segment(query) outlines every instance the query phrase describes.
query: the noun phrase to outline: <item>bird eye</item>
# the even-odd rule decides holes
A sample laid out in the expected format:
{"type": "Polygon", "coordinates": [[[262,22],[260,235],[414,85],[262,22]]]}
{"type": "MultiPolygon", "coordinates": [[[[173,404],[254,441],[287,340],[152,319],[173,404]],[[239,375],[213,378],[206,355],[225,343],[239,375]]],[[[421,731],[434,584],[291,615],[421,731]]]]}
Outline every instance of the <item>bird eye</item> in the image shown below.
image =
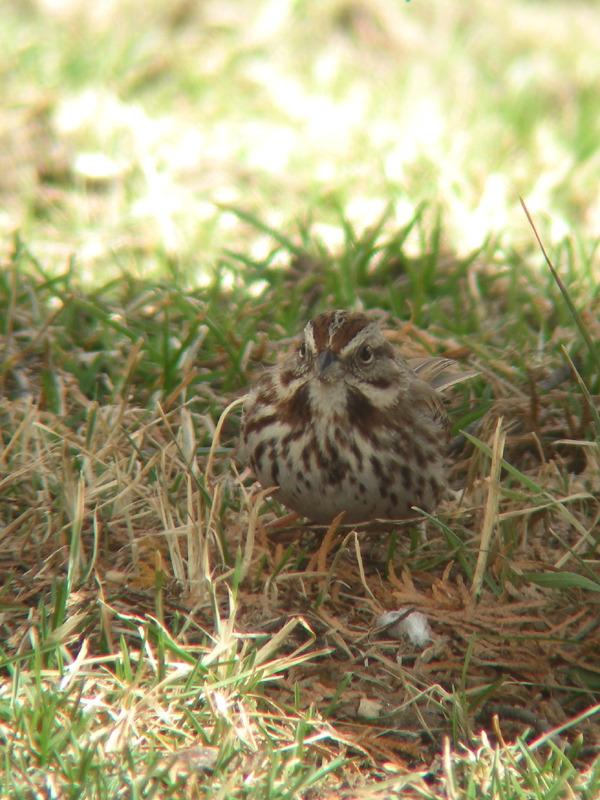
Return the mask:
{"type": "Polygon", "coordinates": [[[365,345],[361,350],[359,355],[362,362],[366,364],[372,361],[373,357],[373,353],[372,349],[369,345],[365,345]]]}
{"type": "Polygon", "coordinates": [[[303,360],[306,356],[306,343],[302,342],[299,347],[298,351],[298,355],[301,360],[303,360]]]}

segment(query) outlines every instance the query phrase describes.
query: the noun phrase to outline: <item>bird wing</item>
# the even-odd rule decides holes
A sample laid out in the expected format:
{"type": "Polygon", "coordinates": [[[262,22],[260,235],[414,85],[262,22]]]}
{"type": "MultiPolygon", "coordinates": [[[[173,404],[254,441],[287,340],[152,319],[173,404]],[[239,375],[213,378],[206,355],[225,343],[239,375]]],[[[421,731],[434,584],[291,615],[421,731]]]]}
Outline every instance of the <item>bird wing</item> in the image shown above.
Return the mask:
{"type": "Polygon", "coordinates": [[[420,379],[428,384],[437,391],[464,381],[476,376],[478,372],[474,370],[467,370],[460,372],[448,372],[446,371],[458,367],[457,362],[451,359],[440,357],[432,357],[430,358],[416,358],[408,359],[408,363],[412,370],[417,374],[420,379]]]}
{"type": "Polygon", "coordinates": [[[447,441],[449,441],[450,424],[446,411],[438,394],[429,384],[422,380],[414,380],[411,385],[408,400],[414,409],[418,409],[418,413],[430,419],[438,428],[447,441]]]}

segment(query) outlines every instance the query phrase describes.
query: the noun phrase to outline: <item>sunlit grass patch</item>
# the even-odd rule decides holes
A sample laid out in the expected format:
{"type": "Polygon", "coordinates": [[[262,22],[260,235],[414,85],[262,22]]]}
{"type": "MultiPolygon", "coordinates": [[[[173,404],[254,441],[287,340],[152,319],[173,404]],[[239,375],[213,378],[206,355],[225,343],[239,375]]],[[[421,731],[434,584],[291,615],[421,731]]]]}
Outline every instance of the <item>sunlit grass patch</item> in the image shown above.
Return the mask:
{"type": "Polygon", "coordinates": [[[593,112],[598,69],[595,51],[599,25],[590,4],[479,3],[466,11],[459,2],[403,4],[393,8],[381,1],[350,4],[331,1],[319,5],[210,3],[199,6],[126,3],[112,8],[99,3],[41,4],[36,15],[10,4],[5,7],[2,63],[9,76],[3,114],[3,176],[0,188],[7,202],[0,222],[5,233],[21,227],[36,254],[38,241],[54,268],[76,251],[87,279],[103,283],[123,265],[141,277],[161,274],[175,262],[187,280],[213,269],[224,238],[246,248],[254,239],[220,213],[220,202],[241,204],[284,230],[309,209],[328,225],[341,205],[356,226],[372,225],[390,201],[401,226],[425,202],[439,202],[444,209],[447,247],[463,256],[499,234],[507,247],[529,241],[517,198],[524,195],[535,213],[548,215],[543,230],[547,242],[558,243],[573,227],[586,237],[595,235],[598,173],[596,116],[593,112]]]}

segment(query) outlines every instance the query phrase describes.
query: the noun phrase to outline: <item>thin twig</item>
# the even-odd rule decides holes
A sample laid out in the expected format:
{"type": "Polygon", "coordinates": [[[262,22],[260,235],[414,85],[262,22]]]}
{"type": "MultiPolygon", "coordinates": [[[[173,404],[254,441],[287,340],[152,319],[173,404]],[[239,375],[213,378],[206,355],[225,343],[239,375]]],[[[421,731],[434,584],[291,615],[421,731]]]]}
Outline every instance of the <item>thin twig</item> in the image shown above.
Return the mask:
{"type": "Polygon", "coordinates": [[[488,491],[477,561],[472,583],[471,592],[475,598],[480,594],[488,556],[492,531],[497,520],[500,494],[500,476],[502,465],[502,459],[506,435],[502,430],[502,417],[499,417],[497,423],[493,442],[488,491]]]}

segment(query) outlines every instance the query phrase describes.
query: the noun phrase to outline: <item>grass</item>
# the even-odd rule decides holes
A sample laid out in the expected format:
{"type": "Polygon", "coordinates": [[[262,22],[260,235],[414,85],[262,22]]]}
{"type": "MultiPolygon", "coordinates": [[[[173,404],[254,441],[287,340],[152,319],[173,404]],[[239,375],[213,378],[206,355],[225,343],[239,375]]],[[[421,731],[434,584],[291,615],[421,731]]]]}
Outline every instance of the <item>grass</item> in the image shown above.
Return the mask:
{"type": "Polygon", "coordinates": [[[116,5],[2,3],[2,30],[0,356],[0,797],[393,798],[595,798],[600,794],[598,634],[599,422],[596,114],[598,24],[593,3],[389,3],[383,2],[142,4],[134,0],[116,5]],[[335,306],[367,308],[408,355],[445,354],[479,373],[443,393],[454,428],[448,474],[453,493],[419,526],[323,530],[288,518],[272,499],[257,492],[236,453],[240,408],[235,402],[315,312],[335,306]],[[380,614],[404,608],[425,613],[434,636],[423,650],[375,623],[380,614]],[[548,268],[518,202],[522,194],[557,275],[548,268]]]}

